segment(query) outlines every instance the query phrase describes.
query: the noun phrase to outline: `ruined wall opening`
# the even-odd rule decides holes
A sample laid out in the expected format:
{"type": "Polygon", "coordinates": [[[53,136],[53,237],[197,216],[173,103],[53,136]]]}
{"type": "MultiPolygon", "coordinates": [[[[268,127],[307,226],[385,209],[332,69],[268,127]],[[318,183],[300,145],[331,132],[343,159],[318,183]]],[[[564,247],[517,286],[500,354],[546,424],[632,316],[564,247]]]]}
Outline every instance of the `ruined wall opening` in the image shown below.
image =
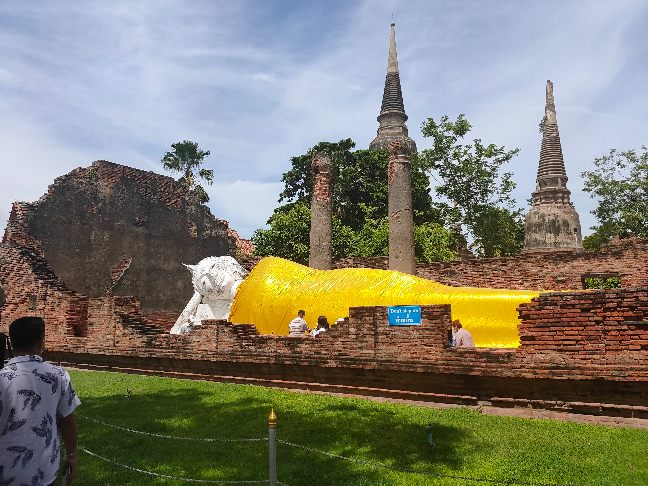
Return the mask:
{"type": "Polygon", "coordinates": [[[36,310],[37,308],[37,297],[39,297],[35,294],[33,294],[28,296],[28,309],[31,310],[36,310]]]}
{"type": "Polygon", "coordinates": [[[617,288],[621,288],[621,274],[617,272],[610,272],[606,273],[585,273],[581,275],[582,290],[593,289],[597,289],[599,290],[617,288]]]}
{"type": "Polygon", "coordinates": [[[74,337],[87,337],[88,331],[88,298],[82,298],[80,299],[74,299],[70,304],[65,315],[65,318],[68,330],[68,335],[72,335],[74,337]]]}

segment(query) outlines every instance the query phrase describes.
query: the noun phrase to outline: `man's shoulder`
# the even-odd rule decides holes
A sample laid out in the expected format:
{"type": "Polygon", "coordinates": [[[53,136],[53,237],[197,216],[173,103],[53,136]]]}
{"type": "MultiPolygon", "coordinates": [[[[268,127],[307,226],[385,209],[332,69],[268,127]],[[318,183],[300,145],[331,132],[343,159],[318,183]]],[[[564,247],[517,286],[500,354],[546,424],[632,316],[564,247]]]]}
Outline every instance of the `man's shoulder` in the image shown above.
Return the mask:
{"type": "Polygon", "coordinates": [[[57,365],[51,364],[53,363],[43,362],[43,364],[48,366],[51,371],[58,374],[64,376],[68,375],[68,372],[63,368],[57,365]]]}
{"type": "Polygon", "coordinates": [[[38,372],[45,372],[57,375],[64,377],[69,376],[67,371],[63,368],[43,360],[39,361],[34,361],[30,362],[38,372]]]}

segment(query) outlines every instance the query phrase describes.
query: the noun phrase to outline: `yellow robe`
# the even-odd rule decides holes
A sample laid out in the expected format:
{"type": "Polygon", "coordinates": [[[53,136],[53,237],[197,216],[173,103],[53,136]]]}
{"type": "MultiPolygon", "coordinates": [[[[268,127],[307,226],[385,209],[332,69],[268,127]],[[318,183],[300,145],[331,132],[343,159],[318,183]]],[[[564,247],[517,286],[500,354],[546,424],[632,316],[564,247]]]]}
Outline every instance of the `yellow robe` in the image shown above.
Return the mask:
{"type": "Polygon", "coordinates": [[[328,271],[321,271],[275,257],[267,257],[259,262],[238,288],[230,314],[230,321],[234,323],[252,323],[264,334],[288,334],[288,324],[301,308],[306,311],[306,320],[312,328],[320,315],[326,316],[329,322],[334,323],[339,317],[349,317],[349,307],[440,304],[452,304],[452,319],[459,319],[472,336],[477,347],[516,347],[520,344],[517,326],[519,321],[517,307],[524,302],[529,302],[538,295],[538,291],[492,289],[448,286],[432,281],[394,271],[363,269],[343,269],[328,271]]]}

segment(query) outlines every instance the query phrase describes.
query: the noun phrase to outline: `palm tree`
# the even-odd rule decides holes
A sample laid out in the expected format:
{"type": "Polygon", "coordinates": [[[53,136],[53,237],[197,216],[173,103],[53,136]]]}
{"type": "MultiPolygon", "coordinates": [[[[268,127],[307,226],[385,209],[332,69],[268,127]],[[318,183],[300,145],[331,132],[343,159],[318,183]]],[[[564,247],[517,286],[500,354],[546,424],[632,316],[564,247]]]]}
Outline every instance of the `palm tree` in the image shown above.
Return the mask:
{"type": "Polygon", "coordinates": [[[173,151],[167,151],[161,159],[164,169],[174,172],[178,172],[184,174],[178,180],[181,184],[185,185],[197,193],[202,203],[209,202],[209,197],[204,189],[197,181],[198,177],[211,186],[213,179],[213,170],[203,169],[199,169],[196,177],[194,171],[200,167],[205,157],[210,155],[210,151],[203,151],[199,148],[198,143],[186,140],[172,144],[173,151]]]}

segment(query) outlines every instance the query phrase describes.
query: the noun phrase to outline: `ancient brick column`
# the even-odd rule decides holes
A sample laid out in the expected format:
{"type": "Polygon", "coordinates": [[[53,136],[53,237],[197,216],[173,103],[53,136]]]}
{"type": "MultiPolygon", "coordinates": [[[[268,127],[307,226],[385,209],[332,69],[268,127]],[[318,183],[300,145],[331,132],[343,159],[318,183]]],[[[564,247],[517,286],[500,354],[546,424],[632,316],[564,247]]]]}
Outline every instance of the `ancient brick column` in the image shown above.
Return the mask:
{"type": "Polygon", "coordinates": [[[388,146],[389,159],[388,168],[388,204],[389,226],[389,269],[413,275],[416,275],[414,243],[412,198],[410,150],[402,141],[391,141],[388,146]]]}
{"type": "Polygon", "coordinates": [[[309,266],[321,270],[332,270],[332,207],[333,185],[332,163],[330,157],[323,153],[318,153],[313,157],[311,166],[313,185],[313,193],[311,207],[310,249],[309,266]]]}
{"type": "Polygon", "coordinates": [[[565,250],[578,251],[583,249],[579,216],[570,200],[570,192],[567,188],[567,175],[563,158],[554,102],[553,85],[552,81],[547,81],[546,92],[545,122],[536,182],[536,190],[532,194],[532,207],[525,217],[525,237],[524,252],[543,252],[565,250]]]}

